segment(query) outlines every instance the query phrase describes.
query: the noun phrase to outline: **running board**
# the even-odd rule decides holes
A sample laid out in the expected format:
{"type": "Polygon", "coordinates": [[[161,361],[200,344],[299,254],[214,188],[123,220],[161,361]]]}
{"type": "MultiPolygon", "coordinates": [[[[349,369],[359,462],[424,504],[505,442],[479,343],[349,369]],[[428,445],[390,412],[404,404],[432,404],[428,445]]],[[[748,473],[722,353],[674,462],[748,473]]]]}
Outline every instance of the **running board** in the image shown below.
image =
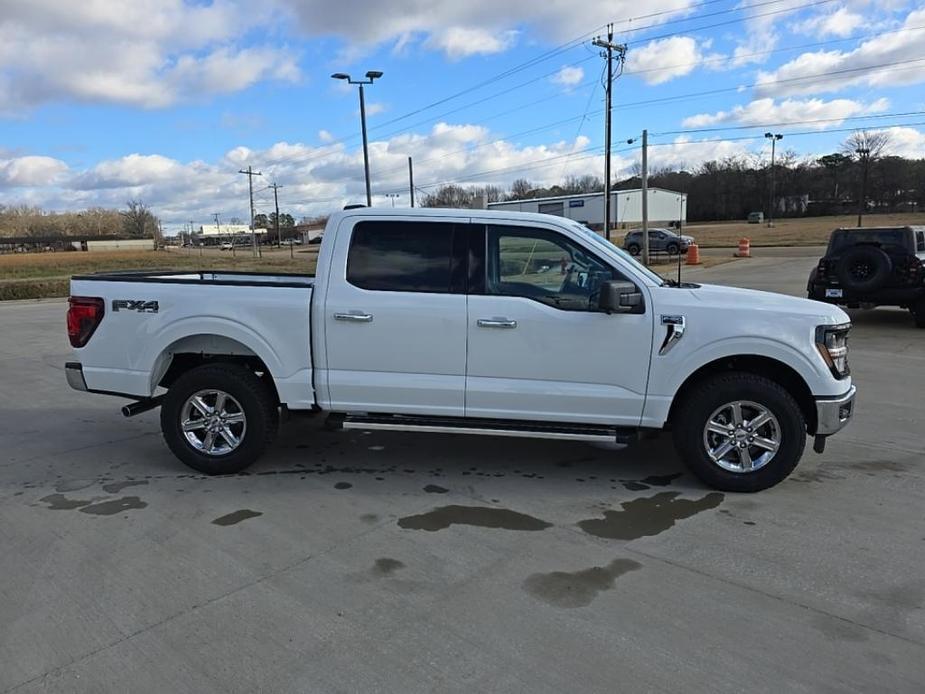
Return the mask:
{"type": "Polygon", "coordinates": [[[636,438],[636,429],[595,425],[509,420],[465,418],[447,418],[401,415],[349,414],[343,416],[342,429],[363,430],[411,431],[434,433],[449,433],[549,439],[627,443],[636,438]]]}

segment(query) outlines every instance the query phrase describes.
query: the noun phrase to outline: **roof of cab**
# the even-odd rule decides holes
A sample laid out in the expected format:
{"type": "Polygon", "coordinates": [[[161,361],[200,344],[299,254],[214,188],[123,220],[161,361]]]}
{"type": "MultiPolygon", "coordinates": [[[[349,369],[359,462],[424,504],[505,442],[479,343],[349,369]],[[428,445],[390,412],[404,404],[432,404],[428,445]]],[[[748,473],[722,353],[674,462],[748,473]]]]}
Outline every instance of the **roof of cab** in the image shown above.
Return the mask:
{"type": "Polygon", "coordinates": [[[530,221],[543,224],[558,223],[566,224],[570,223],[575,224],[571,220],[553,215],[518,211],[457,208],[421,208],[360,207],[338,211],[331,215],[330,221],[346,217],[405,218],[436,218],[457,217],[477,218],[481,220],[507,220],[530,221]]]}

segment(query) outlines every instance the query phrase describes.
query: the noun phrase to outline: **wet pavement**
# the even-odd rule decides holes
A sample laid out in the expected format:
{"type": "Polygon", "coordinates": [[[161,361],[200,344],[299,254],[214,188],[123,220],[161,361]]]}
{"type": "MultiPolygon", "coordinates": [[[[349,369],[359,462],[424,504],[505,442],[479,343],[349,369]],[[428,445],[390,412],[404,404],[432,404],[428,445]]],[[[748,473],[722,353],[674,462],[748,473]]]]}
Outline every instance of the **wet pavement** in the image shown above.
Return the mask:
{"type": "MultiPolygon", "coordinates": [[[[246,474],[217,478],[201,476],[177,463],[161,440],[156,411],[124,420],[117,399],[75,393],[64,383],[64,302],[0,305],[0,692],[253,691],[369,692],[859,691],[919,692],[925,689],[925,444],[921,435],[925,414],[925,331],[915,331],[904,311],[856,313],[851,358],[859,393],[857,420],[819,456],[809,452],[789,480],[758,495],[722,494],[706,488],[681,467],[666,436],[646,438],[626,448],[615,445],[383,432],[327,432],[320,418],[292,417],[270,453],[246,474]]],[[[800,294],[813,258],[767,256],[686,273],[692,281],[713,281],[800,294]]]]}

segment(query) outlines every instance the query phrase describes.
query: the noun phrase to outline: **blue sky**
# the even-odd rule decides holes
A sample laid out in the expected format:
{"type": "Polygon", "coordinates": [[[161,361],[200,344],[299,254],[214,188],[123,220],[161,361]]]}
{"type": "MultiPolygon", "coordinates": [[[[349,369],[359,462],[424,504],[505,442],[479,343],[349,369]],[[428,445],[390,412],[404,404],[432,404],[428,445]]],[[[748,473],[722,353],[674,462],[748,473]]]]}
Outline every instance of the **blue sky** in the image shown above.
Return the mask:
{"type": "Polygon", "coordinates": [[[649,129],[651,165],[694,168],[710,159],[732,156],[766,159],[765,129],[785,134],[780,150],[808,158],[835,150],[853,128],[889,129],[894,154],[925,157],[925,10],[915,3],[821,0],[658,0],[648,3],[551,0],[541,5],[525,0],[378,4],[355,0],[335,4],[306,0],[184,2],[180,0],[95,0],[79,4],[58,0],[7,0],[0,26],[0,204],[34,204],[57,210],[123,205],[127,199],[144,199],[170,227],[191,219],[202,224],[217,210],[227,219],[246,216],[246,179],[235,172],[249,164],[264,174],[258,181],[258,206],[265,211],[270,199],[265,183],[279,182],[281,206],[297,216],[321,214],[364,198],[356,90],[329,78],[337,70],[358,76],[373,68],[386,74],[367,91],[373,187],[378,203],[399,192],[396,204],[407,205],[406,156],[414,156],[416,184],[426,191],[443,182],[508,186],[517,176],[548,185],[571,175],[603,173],[603,61],[589,41],[612,20],[616,41],[628,43],[625,71],[614,83],[614,169],[628,173],[639,155],[625,140],[649,129]]]}

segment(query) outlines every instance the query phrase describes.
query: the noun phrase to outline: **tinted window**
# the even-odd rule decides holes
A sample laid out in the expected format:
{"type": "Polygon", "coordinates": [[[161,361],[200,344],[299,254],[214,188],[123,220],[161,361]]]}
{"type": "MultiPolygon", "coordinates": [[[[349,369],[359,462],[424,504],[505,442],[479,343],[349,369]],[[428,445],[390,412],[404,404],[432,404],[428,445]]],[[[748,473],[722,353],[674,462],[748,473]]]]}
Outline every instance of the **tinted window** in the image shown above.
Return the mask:
{"type": "Polygon", "coordinates": [[[453,275],[453,247],[454,225],[450,223],[387,221],[359,222],[354,228],[347,263],[347,281],[358,287],[371,290],[443,293],[449,292],[453,275]]]}
{"type": "Polygon", "coordinates": [[[576,310],[597,310],[600,285],[604,281],[616,278],[614,270],[580,246],[561,234],[548,230],[517,227],[489,226],[487,233],[487,255],[488,275],[486,293],[498,295],[519,296],[536,300],[561,309],[576,310]]]}
{"type": "Polygon", "coordinates": [[[921,252],[925,251],[925,231],[916,231],[916,248],[917,252],[921,252]]]}
{"type": "Polygon", "coordinates": [[[861,229],[860,230],[840,231],[833,233],[830,244],[830,251],[837,252],[858,244],[869,244],[884,247],[898,247],[903,249],[907,248],[907,240],[906,229],[861,229]]]}

